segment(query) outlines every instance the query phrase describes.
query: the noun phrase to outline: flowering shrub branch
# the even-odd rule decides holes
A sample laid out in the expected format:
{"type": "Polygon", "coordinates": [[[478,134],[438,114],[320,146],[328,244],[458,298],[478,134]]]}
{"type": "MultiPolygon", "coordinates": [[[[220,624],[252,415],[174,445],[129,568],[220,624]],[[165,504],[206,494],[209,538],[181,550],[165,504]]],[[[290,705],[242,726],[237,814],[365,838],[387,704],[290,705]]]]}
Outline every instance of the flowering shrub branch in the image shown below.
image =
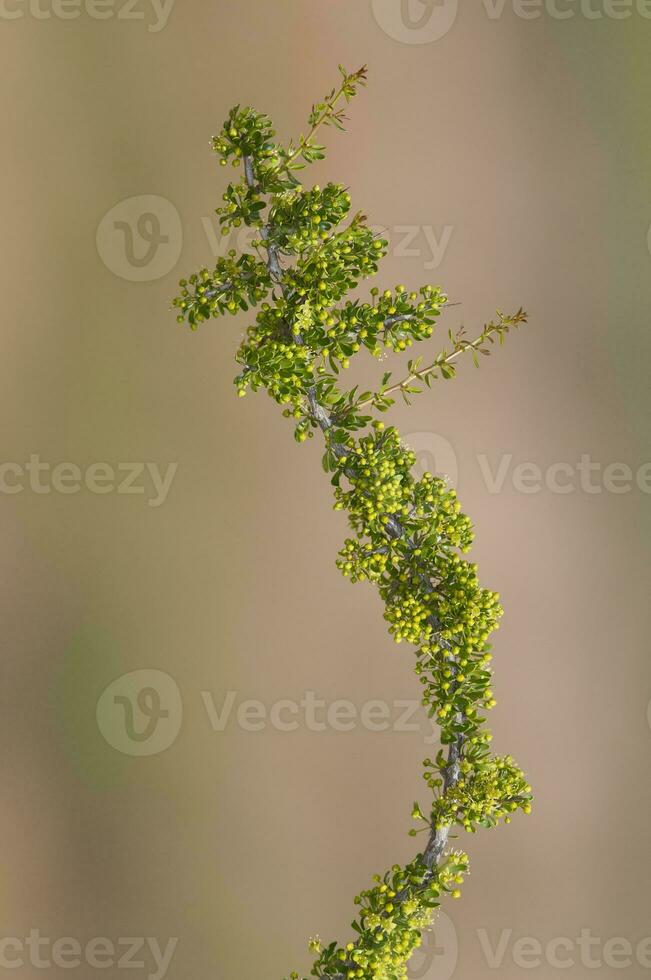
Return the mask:
{"type": "Polygon", "coordinates": [[[369,230],[364,213],[352,213],[350,196],[341,184],[303,188],[296,174],[325,153],[314,137],[322,125],[343,129],[342,101],[349,102],[366,80],[366,68],[350,74],[341,67],[342,83],[312,109],[308,134],[286,148],[276,141],[271,119],[251,108],[234,107],[212,145],[222,164],[243,168],[240,182],[229,184],[218,212],[224,234],[244,224],[257,230],[252,253],[237,254],[234,250],[180,284],[177,319],[195,329],[208,318],[259,308],[236,356],[241,370],[235,380],[239,396],[263,388],[293,421],[296,441],[303,442],[320,430],[325,441],[323,468],[331,476],[335,509],[346,512],[351,533],[339,553],[336,566],[353,582],[373,582],[385,604],[385,618],[394,640],[416,646],[415,671],[421,684],[423,705],[440,726],[442,746],[435,759],[425,759],[423,777],[432,797],[427,807],[415,802],[411,815],[427,836],[425,846],[407,866],[394,865],[356,897],[355,938],[344,944],[309,941],[315,957],[311,975],[332,980],[399,980],[445,894],[457,898],[469,864],[465,852],[447,849],[455,825],[471,832],[508,821],[515,810],[531,810],[531,788],[511,756],[493,756],[485,715],[496,704],[491,687],[491,636],[502,614],[498,594],[480,586],[476,566],[463,557],[470,549],[474,534],[452,488],[430,474],[414,476],[415,454],[376,415],[390,409],[398,392],[406,401],[438,378],[453,378],[458,357],[469,351],[476,364],[492,343],[527,321],[522,309],[509,316],[499,313],[472,342],[462,332],[448,334],[452,351],[442,350],[426,368],[419,357],[408,364],[408,377],[394,384],[386,373],[377,391],[360,393],[340,386],[341,373],[364,347],[374,358],[430,339],[448,300],[439,287],[428,285],[411,292],[401,285],[381,293],[373,288],[369,302],[345,297],[376,271],[389,243],[369,230]]]}

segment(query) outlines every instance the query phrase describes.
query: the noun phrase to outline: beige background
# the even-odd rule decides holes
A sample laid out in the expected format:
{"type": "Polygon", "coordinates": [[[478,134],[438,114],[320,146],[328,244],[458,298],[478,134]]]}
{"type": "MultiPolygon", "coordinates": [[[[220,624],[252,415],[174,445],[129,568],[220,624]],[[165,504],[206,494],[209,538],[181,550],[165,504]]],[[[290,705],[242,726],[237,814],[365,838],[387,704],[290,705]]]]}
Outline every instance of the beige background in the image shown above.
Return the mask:
{"type": "MultiPolygon", "coordinates": [[[[341,580],[333,561],[346,527],[331,505],[317,442],[298,449],[277,409],[263,396],[236,401],[233,357],[246,318],[207,325],[196,336],[177,326],[168,307],[179,277],[213,258],[205,226],[225,181],[207,145],[234,101],[270,111],[284,139],[300,131],[311,103],[336,82],[338,62],[370,65],[370,85],[352,108],[348,135],[329,134],[330,155],[312,179],[344,181],[373,223],[394,229],[382,283],[441,283],[462,306],[447,313],[446,325],[475,328],[496,309],[526,305],[532,324],[477,373],[466,364],[457,380],[392,413],[426,456],[447,443],[458,461],[460,499],[479,527],[475,554],[487,584],[500,589],[507,613],[497,641],[495,747],[515,754],[536,786],[535,814],[468,841],[473,872],[461,901],[446,909],[457,929],[458,963],[449,937],[429,968],[413,972],[428,979],[613,976],[603,945],[614,936],[635,944],[651,934],[649,872],[649,488],[612,493],[596,475],[597,493],[583,490],[575,467],[581,456],[638,469],[651,459],[648,395],[651,135],[649,111],[651,21],[636,10],[628,20],[553,17],[489,16],[483,3],[464,4],[447,34],[423,44],[418,28],[368,2],[176,0],[162,29],[145,3],[103,20],[84,10],[73,20],[8,1],[0,25],[5,125],[2,170],[4,344],[0,370],[4,462],[23,464],[34,453],[46,462],[179,464],[165,503],[149,507],[148,494],[0,492],[3,648],[0,920],[2,936],[24,938],[32,928],[49,937],[179,937],[169,978],[279,977],[308,967],[307,936],[347,937],[353,897],[374,872],[411,855],[408,810],[419,790],[424,731],[311,731],[245,730],[231,717],[224,731],[213,731],[200,692],[210,692],[219,710],[225,698],[299,701],[308,690],[329,702],[410,699],[417,693],[410,652],[389,642],[374,593],[341,580]],[[182,727],[169,749],[150,757],[130,757],[107,744],[95,723],[96,700],[110,682],[137,668],[165,671],[184,699],[182,727]],[[146,194],[164,198],[160,231],[170,238],[148,268],[129,265],[119,229],[99,256],[97,225],[121,201],[146,194]],[[540,967],[527,971],[513,946],[520,937],[576,939],[584,928],[600,939],[591,970],[574,944],[565,970],[543,953],[540,967]],[[572,464],[571,493],[521,492],[512,471],[524,462],[572,464]],[[500,492],[491,493],[479,457],[510,466],[500,492]],[[481,930],[507,946],[497,971],[482,952],[481,930]],[[448,226],[452,236],[435,270],[423,228],[440,239],[448,226]],[[414,227],[414,241],[405,247],[403,226],[414,227]]],[[[37,970],[26,961],[13,977],[69,976],[69,969],[37,970]]],[[[620,974],[632,980],[649,972],[636,954],[620,974]]],[[[413,20],[444,15],[413,0],[413,20]]],[[[76,975],[122,976],[85,965],[76,975]]]]}

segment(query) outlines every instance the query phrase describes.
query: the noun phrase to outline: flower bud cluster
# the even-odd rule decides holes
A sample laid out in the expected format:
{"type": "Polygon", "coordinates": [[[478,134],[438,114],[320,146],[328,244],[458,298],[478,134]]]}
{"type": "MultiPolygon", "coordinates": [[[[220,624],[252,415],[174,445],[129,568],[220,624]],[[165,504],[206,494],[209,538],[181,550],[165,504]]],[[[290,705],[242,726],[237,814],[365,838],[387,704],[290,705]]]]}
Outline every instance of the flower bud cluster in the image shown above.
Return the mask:
{"type": "Polygon", "coordinates": [[[386,253],[388,242],[383,239],[378,239],[366,225],[363,215],[356,215],[344,229],[328,235],[319,246],[304,252],[298,257],[296,264],[288,269],[284,278],[287,289],[301,299],[306,299],[323,308],[337,303],[363,279],[375,275],[378,270],[378,262],[386,253]]]}
{"type": "Polygon", "coordinates": [[[330,237],[331,232],[346,218],[350,210],[351,198],[342,185],[330,183],[323,188],[317,185],[306,191],[299,187],[276,196],[269,213],[270,241],[284,253],[300,255],[313,250],[330,237]]]}
{"type": "Polygon", "coordinates": [[[403,867],[396,865],[383,876],[375,875],[375,885],[355,898],[355,903],[359,908],[358,919],[352,924],[358,938],[342,947],[332,944],[324,949],[319,940],[320,954],[314,966],[313,975],[317,977],[344,977],[348,980],[371,978],[375,980],[390,980],[407,977],[406,965],[412,954],[422,943],[422,932],[430,925],[441,896],[448,894],[459,898],[459,887],[469,869],[467,856],[461,851],[451,851],[436,869],[430,870],[418,860],[403,867]]]}
{"type": "Polygon", "coordinates": [[[213,317],[245,311],[261,302],[267,295],[271,287],[271,280],[265,265],[255,255],[243,254],[237,260],[233,251],[226,257],[220,257],[213,270],[202,268],[198,273],[180,281],[180,294],[173,300],[173,304],[179,311],[176,319],[180,322],[187,321],[192,330],[196,330],[201,323],[213,317]]]}
{"type": "Polygon", "coordinates": [[[409,515],[413,477],[410,472],[416,461],[415,454],[401,443],[397,430],[393,427],[382,431],[377,431],[364,437],[351,447],[348,454],[340,457],[339,464],[348,484],[348,489],[337,486],[335,491],[336,509],[348,511],[351,526],[355,529],[372,535],[378,532],[385,532],[391,518],[409,515]]]}
{"type": "Polygon", "coordinates": [[[221,225],[222,235],[227,235],[233,227],[238,228],[243,224],[256,227],[262,227],[262,213],[267,203],[261,196],[256,189],[249,187],[245,180],[241,180],[238,184],[230,184],[223,196],[224,205],[216,209],[215,213],[220,216],[219,220],[221,225]]]}
{"type": "Polygon", "coordinates": [[[255,157],[259,164],[279,164],[279,152],[273,141],[275,131],[269,117],[250,107],[237,106],[232,108],[220,131],[211,141],[212,150],[219,155],[222,166],[231,161],[235,166],[239,165],[244,157],[255,157]]]}
{"type": "Polygon", "coordinates": [[[509,821],[512,813],[518,809],[528,814],[531,809],[531,787],[511,756],[500,757],[494,756],[480,767],[475,767],[465,759],[461,765],[461,775],[457,782],[434,801],[432,808],[432,822],[437,828],[451,823],[461,824],[467,832],[475,832],[479,826],[486,828],[495,826],[500,819],[509,821]]]}

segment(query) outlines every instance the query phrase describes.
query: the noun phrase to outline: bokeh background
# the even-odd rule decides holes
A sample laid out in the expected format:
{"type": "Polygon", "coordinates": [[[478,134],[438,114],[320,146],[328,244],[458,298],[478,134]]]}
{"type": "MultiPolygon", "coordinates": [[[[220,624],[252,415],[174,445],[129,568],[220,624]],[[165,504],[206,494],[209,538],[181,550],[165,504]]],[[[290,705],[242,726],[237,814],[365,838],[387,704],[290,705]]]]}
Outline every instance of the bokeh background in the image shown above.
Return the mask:
{"type": "MultiPolygon", "coordinates": [[[[0,500],[3,648],[0,936],[4,971],[16,977],[67,976],[69,967],[38,968],[22,944],[33,929],[51,941],[153,937],[162,949],[176,938],[167,978],[279,977],[308,968],[307,937],[346,938],[356,893],[378,872],[415,851],[406,833],[430,730],[420,715],[398,722],[417,693],[410,652],[391,643],[373,590],[344,582],[333,565],[345,523],[333,510],[316,440],[298,449],[288,424],[265,396],[235,399],[233,356],[247,317],[207,324],[195,335],[177,324],[169,307],[178,279],[225,250],[213,219],[226,180],[207,144],[233,103],[253,104],[273,115],[282,139],[301,132],[311,104],[337,82],[337,64],[370,66],[370,85],[351,108],[348,135],[328,132],[329,156],[308,179],[344,181],[373,224],[386,228],[393,247],[380,272],[383,285],[441,283],[455,302],[440,326],[476,330],[495,310],[527,307],[531,323],[477,372],[467,363],[456,378],[391,413],[427,465],[456,476],[462,503],[478,526],[475,554],[486,584],[499,589],[507,612],[497,639],[495,748],[513,754],[529,773],[538,798],[533,816],[467,841],[473,869],[461,902],[447,907],[435,940],[412,965],[414,979],[557,977],[646,976],[651,966],[649,767],[651,755],[649,646],[651,145],[649,4],[597,0],[551,4],[250,0],[144,0],[75,6],[74,0],[7,0],[0,13],[3,89],[2,214],[3,329],[0,500]],[[310,722],[305,695],[321,702],[386,703],[390,727],[310,722]],[[114,681],[125,700],[113,720],[100,696],[114,681]],[[129,703],[139,741],[124,735],[129,703]],[[298,705],[296,729],[279,731],[294,709],[298,705]],[[29,457],[49,467],[29,476],[29,457]],[[154,474],[172,480],[157,493],[154,474]]],[[[116,955],[102,971],[85,957],[77,974],[122,976],[116,955]]],[[[134,976],[160,977],[147,944],[134,976]]],[[[371,380],[381,369],[366,362],[356,376],[371,380]]]]}

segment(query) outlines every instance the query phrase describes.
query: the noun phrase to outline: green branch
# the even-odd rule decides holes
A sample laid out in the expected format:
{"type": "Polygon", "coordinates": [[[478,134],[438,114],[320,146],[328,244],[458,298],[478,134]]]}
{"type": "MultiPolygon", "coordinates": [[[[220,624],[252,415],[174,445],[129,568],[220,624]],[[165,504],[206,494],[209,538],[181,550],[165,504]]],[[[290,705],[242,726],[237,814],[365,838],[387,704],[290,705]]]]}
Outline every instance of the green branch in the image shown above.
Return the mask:
{"type": "Polygon", "coordinates": [[[410,362],[410,374],[399,382],[382,387],[381,391],[361,399],[356,403],[359,409],[372,404],[379,408],[378,402],[399,391],[404,395],[420,393],[422,389],[412,387],[414,382],[422,382],[428,385],[440,375],[447,379],[454,376],[454,369],[449,370],[459,356],[467,352],[472,352],[475,366],[479,366],[478,353],[487,356],[491,353],[486,344],[495,342],[497,337],[502,344],[505,335],[513,328],[517,328],[527,322],[527,315],[522,309],[510,316],[506,316],[498,311],[498,322],[492,321],[485,325],[480,335],[470,342],[465,340],[463,327],[455,336],[449,335],[454,345],[452,353],[443,350],[431,364],[421,369],[418,362],[410,362]]]}
{"type": "Polygon", "coordinates": [[[393,640],[416,647],[415,671],[422,686],[422,704],[440,726],[441,747],[434,760],[425,759],[423,777],[432,798],[429,807],[413,806],[412,818],[425,823],[426,846],[406,866],[394,865],[354,899],[359,911],[352,925],[356,938],[343,944],[312,939],[313,976],[334,980],[394,980],[405,977],[406,965],[444,896],[458,898],[469,860],[463,852],[448,849],[451,832],[458,826],[470,832],[508,822],[514,810],[530,811],[532,790],[511,756],[493,756],[485,715],[496,703],[491,686],[491,635],[502,615],[498,594],[480,586],[476,566],[464,558],[473,541],[472,524],[462,512],[454,490],[430,474],[415,476],[416,455],[372,411],[387,411],[398,391],[407,399],[437,377],[453,377],[456,358],[469,351],[475,360],[527,319],[523,311],[491,321],[474,341],[466,341],[463,330],[449,336],[453,347],[422,368],[420,358],[409,362],[409,376],[393,385],[385,374],[380,392],[360,394],[341,386],[341,374],[363,347],[376,357],[430,339],[447,300],[440,287],[426,285],[417,290],[372,290],[372,303],[346,297],[366,278],[375,275],[389,243],[371,233],[361,212],[346,224],[352,202],[343,184],[301,188],[292,174],[300,155],[307,164],[323,154],[312,138],[320,125],[343,126],[338,100],[352,98],[366,75],[365,68],[351,75],[342,70],[343,84],[312,109],[310,132],[291,153],[275,142],[270,119],[252,109],[235,106],[212,145],[222,162],[244,167],[244,181],[227,188],[219,218],[225,232],[243,222],[260,229],[255,254],[233,252],[181,282],[177,319],[195,329],[206,319],[258,308],[237,355],[241,370],[235,381],[240,397],[262,388],[294,423],[294,437],[301,443],[321,431],[325,442],[323,469],[331,476],[335,509],[346,514],[350,532],[337,558],[338,569],[352,582],[370,582],[378,589],[393,640]]]}
{"type": "MultiPolygon", "coordinates": [[[[357,87],[366,83],[368,67],[364,66],[353,73],[347,73],[343,67],[338,66],[343,79],[339,88],[332,91],[328,97],[322,102],[314,105],[310,116],[311,128],[306,138],[301,136],[298,147],[290,153],[285,162],[287,169],[292,169],[292,163],[307,150],[312,149],[311,141],[321,125],[330,123],[343,130],[343,113],[335,112],[335,108],[340,99],[344,96],[347,102],[356,95],[357,87]]],[[[315,158],[311,158],[306,161],[311,162],[315,158]]],[[[319,152],[325,148],[319,147],[319,152]]]]}

